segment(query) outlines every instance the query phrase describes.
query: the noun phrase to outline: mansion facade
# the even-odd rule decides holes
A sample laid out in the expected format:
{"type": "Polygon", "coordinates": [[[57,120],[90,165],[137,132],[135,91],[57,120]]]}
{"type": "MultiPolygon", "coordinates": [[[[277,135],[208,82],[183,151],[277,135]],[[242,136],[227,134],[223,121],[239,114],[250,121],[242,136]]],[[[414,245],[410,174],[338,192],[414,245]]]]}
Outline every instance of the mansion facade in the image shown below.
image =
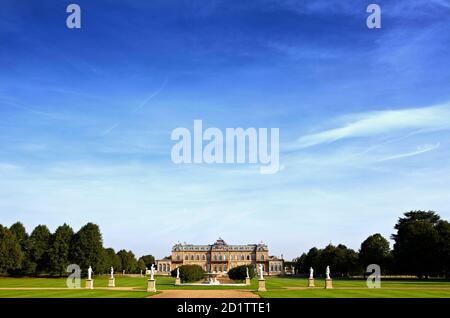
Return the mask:
{"type": "Polygon", "coordinates": [[[283,273],[283,260],[273,256],[269,256],[268,246],[262,243],[257,244],[237,245],[228,245],[220,237],[214,244],[208,245],[177,244],[173,246],[171,256],[157,261],[156,268],[159,274],[163,274],[170,275],[171,271],[182,265],[199,265],[207,272],[211,273],[226,274],[228,270],[241,265],[252,265],[256,268],[262,263],[265,275],[278,275],[283,273]]]}

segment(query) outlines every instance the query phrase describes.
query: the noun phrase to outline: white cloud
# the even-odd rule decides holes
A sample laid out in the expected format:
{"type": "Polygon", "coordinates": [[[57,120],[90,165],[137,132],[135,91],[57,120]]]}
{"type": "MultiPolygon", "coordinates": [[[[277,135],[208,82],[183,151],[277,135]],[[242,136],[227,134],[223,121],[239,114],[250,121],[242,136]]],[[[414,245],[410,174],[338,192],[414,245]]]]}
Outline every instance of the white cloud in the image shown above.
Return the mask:
{"type": "Polygon", "coordinates": [[[450,129],[450,104],[446,104],[436,106],[421,108],[414,108],[399,110],[393,110],[372,112],[352,115],[345,118],[341,118],[341,121],[347,119],[349,122],[339,127],[300,137],[298,140],[287,147],[290,150],[301,149],[322,144],[328,144],[343,139],[361,137],[368,137],[396,132],[407,131],[425,131],[450,129]]]}
{"type": "Polygon", "coordinates": [[[426,153],[434,150],[440,147],[440,143],[435,143],[437,144],[430,144],[422,145],[418,146],[416,150],[411,152],[394,155],[384,158],[378,161],[386,161],[404,158],[410,157],[426,153]]]}

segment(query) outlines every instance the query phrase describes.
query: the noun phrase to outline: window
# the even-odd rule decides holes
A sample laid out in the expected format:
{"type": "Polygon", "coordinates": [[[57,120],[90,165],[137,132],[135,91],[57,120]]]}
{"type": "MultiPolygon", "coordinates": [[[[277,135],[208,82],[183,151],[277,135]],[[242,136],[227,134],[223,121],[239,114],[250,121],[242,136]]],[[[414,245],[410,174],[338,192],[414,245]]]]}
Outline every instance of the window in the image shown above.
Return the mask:
{"type": "Polygon", "coordinates": [[[219,261],[222,261],[222,255],[219,255],[219,261]]]}
{"type": "Polygon", "coordinates": [[[188,260],[189,258],[187,254],[185,257],[185,260],[188,260]]]}
{"type": "Polygon", "coordinates": [[[199,255],[197,255],[196,258],[197,262],[199,259],[199,255]]]}
{"type": "Polygon", "coordinates": [[[244,260],[244,255],[241,255],[241,260],[244,260]]]}
{"type": "Polygon", "coordinates": [[[179,261],[180,260],[180,256],[178,255],[176,255],[176,260],[179,261]]]}
{"type": "Polygon", "coordinates": [[[260,257],[261,261],[264,261],[264,255],[261,255],[260,257]]]}
{"type": "Polygon", "coordinates": [[[205,260],[205,255],[202,255],[202,260],[205,260]]]}
{"type": "Polygon", "coordinates": [[[247,260],[250,260],[250,255],[247,255],[247,260]]]}
{"type": "Polygon", "coordinates": [[[222,265],[219,265],[219,270],[221,273],[222,269],[222,265]]]}
{"type": "Polygon", "coordinates": [[[225,254],[224,256],[224,260],[228,259],[227,258],[225,254]]]}
{"type": "Polygon", "coordinates": [[[159,270],[162,271],[162,266],[163,265],[159,264],[159,270]]]}
{"type": "Polygon", "coordinates": [[[191,255],[191,260],[194,260],[194,255],[191,255]]]}

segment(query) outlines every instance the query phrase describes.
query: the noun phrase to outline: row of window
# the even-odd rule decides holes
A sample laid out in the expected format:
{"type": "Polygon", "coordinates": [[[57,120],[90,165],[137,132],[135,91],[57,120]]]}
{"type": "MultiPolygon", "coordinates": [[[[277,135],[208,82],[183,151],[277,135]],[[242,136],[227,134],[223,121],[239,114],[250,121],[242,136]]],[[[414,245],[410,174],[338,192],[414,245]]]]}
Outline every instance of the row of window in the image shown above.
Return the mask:
{"type": "MultiPolygon", "coordinates": [[[[212,265],[211,267],[213,271],[218,272],[216,271],[222,272],[222,271],[226,272],[227,270],[227,266],[225,263],[222,267],[222,265],[212,265]]],[[[159,271],[164,272],[169,272],[170,270],[170,264],[168,264],[162,263],[164,264],[159,264],[159,271]]],[[[270,265],[270,271],[273,272],[281,272],[282,270],[282,265],[270,265]]],[[[205,270],[208,270],[207,266],[205,265],[203,266],[205,270]]],[[[232,268],[231,264],[230,266],[230,270],[232,268]]],[[[264,269],[264,264],[263,266],[263,271],[264,269]]]]}
{"type": "MultiPolygon", "coordinates": [[[[213,260],[214,258],[214,261],[220,260],[218,261],[227,260],[227,256],[225,255],[214,255],[213,260]]],[[[185,255],[185,260],[200,260],[200,256],[198,255],[197,254],[194,258],[194,255],[185,255]]],[[[246,257],[243,255],[241,255],[240,258],[242,260],[246,260],[244,259],[250,260],[250,255],[246,255],[246,257]]],[[[182,260],[181,259],[180,255],[176,255],[176,260],[178,261],[182,260]]],[[[264,255],[261,255],[260,258],[261,261],[264,261],[265,259],[264,255]]],[[[206,260],[206,256],[202,254],[201,259],[202,260],[206,260]]],[[[237,254],[235,257],[235,260],[239,260],[239,256],[237,254]]],[[[231,255],[229,260],[233,260],[233,255],[231,255]]]]}
{"type": "Polygon", "coordinates": [[[270,271],[273,272],[281,272],[282,270],[282,265],[270,265],[270,271]]]}

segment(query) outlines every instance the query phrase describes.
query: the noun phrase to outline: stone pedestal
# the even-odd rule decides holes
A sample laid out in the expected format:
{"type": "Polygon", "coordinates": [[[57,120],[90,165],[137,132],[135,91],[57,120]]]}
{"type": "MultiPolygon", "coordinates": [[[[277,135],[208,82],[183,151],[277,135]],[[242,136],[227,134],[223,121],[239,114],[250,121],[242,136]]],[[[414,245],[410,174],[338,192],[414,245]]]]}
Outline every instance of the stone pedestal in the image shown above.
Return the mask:
{"type": "Polygon", "coordinates": [[[180,285],[181,283],[181,279],[180,278],[176,278],[175,283],[175,285],[180,285]]]}
{"type": "Polygon", "coordinates": [[[86,289],[93,289],[94,283],[93,284],[93,279],[87,279],[86,282],[86,289]]]}
{"type": "Polygon", "coordinates": [[[149,279],[148,281],[147,292],[156,292],[156,283],[155,279],[149,279]]]}
{"type": "Polygon", "coordinates": [[[267,291],[265,285],[265,279],[258,279],[258,290],[256,291],[261,292],[267,291]]]}
{"type": "Polygon", "coordinates": [[[332,279],[330,278],[331,279],[326,279],[325,282],[325,289],[331,289],[333,288],[332,283],[332,279]]]}
{"type": "Polygon", "coordinates": [[[246,278],[245,280],[245,284],[248,285],[252,284],[251,283],[251,279],[250,278],[246,278]]]}
{"type": "Polygon", "coordinates": [[[115,278],[109,278],[108,283],[108,287],[115,287],[115,278]]]}
{"type": "Polygon", "coordinates": [[[308,281],[308,287],[315,287],[315,283],[314,278],[309,278],[308,281]]]}

